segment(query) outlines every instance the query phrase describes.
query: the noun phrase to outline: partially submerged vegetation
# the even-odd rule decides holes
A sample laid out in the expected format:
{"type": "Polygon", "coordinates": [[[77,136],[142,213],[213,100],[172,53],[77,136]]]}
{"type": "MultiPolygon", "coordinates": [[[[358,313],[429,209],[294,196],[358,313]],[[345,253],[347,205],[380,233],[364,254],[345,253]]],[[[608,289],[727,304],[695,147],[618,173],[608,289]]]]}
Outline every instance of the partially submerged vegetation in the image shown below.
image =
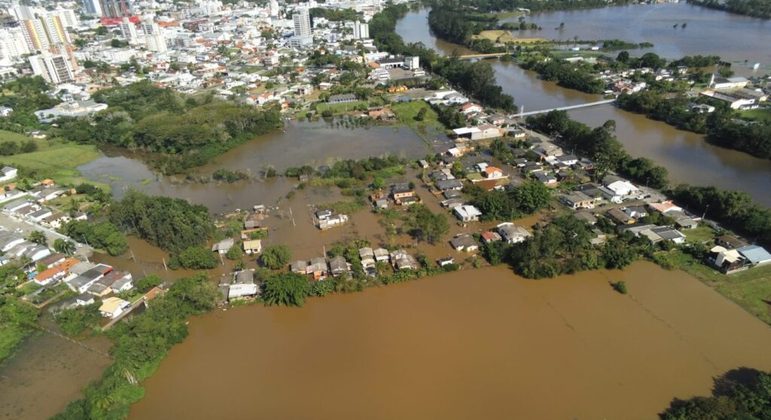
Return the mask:
{"type": "Polygon", "coordinates": [[[177,173],[205,163],[225,151],[258,135],[266,133],[282,126],[278,109],[258,109],[254,107],[215,99],[210,95],[186,96],[168,89],[156,88],[148,80],[123,87],[116,87],[97,92],[93,98],[98,102],[107,103],[110,107],[91,118],[60,120],[57,134],[64,138],[81,143],[103,145],[112,145],[156,153],[159,157],[151,162],[164,173],[177,173]]]}

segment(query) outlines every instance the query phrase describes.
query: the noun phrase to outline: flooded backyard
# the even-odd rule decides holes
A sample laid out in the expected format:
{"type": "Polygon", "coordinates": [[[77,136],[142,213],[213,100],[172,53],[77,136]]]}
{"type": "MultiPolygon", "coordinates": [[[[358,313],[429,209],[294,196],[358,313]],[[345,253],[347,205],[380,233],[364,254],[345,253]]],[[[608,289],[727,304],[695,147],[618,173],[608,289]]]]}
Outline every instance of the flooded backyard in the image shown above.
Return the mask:
{"type": "Polygon", "coordinates": [[[156,374],[145,383],[146,397],[132,408],[131,419],[192,418],[290,418],[299,419],[368,418],[458,418],[651,418],[668,406],[671,399],[709,393],[713,377],[738,366],[771,369],[771,329],[690,276],[641,262],[622,272],[600,271],[542,281],[523,280],[504,268],[464,271],[358,293],[309,300],[303,308],[269,308],[258,305],[217,312],[191,320],[191,333],[185,342],[173,349],[156,374]],[[625,280],[631,295],[613,293],[607,282],[625,280]]]}

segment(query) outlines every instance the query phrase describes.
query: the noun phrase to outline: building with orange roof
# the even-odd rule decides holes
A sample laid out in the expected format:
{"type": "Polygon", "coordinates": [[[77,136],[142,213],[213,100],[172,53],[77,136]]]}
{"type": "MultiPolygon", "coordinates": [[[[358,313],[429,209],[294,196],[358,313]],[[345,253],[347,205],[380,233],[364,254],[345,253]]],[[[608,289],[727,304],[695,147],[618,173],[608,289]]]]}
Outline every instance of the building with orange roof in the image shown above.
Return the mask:
{"type": "Polygon", "coordinates": [[[79,263],[80,261],[74,258],[69,258],[60,264],[42,271],[36,275],[34,281],[38,284],[42,286],[48,285],[65,277],[70,268],[79,263]]]}

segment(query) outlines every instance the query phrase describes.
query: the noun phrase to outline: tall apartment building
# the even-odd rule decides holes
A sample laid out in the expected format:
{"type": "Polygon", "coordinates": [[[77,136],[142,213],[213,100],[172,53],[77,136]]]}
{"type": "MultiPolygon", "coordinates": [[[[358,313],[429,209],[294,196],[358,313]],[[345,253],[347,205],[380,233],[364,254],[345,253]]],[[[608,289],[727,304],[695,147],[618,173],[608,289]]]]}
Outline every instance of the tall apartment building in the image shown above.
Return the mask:
{"type": "Polygon", "coordinates": [[[123,17],[120,24],[120,28],[122,35],[128,42],[133,43],[138,40],[139,36],[136,26],[128,17],[123,17]]]}
{"type": "Polygon", "coordinates": [[[84,13],[90,16],[96,16],[100,17],[104,15],[102,8],[100,0],[83,0],[82,4],[84,13]]]}
{"type": "Polygon", "coordinates": [[[0,59],[7,60],[15,60],[26,54],[31,53],[22,29],[23,28],[18,27],[14,28],[8,28],[0,29],[0,59]]]}
{"type": "Polygon", "coordinates": [[[34,74],[41,76],[47,81],[54,84],[66,83],[74,81],[74,77],[73,70],[68,57],[63,54],[51,54],[46,52],[41,54],[28,57],[34,74]]]}
{"type": "Polygon", "coordinates": [[[22,6],[16,5],[9,10],[18,20],[28,47],[32,51],[44,51],[57,46],[69,45],[71,40],[66,29],[68,27],[73,27],[78,25],[77,18],[71,10],[66,9],[62,9],[51,11],[36,7],[22,6]]]}
{"type": "Polygon", "coordinates": [[[312,31],[310,19],[310,14],[308,8],[301,8],[293,13],[294,35],[297,37],[308,37],[312,36],[312,31]]]}
{"type": "Polygon", "coordinates": [[[131,7],[131,3],[127,0],[101,0],[101,7],[103,15],[104,16],[112,18],[119,18],[132,15],[131,7]]]}

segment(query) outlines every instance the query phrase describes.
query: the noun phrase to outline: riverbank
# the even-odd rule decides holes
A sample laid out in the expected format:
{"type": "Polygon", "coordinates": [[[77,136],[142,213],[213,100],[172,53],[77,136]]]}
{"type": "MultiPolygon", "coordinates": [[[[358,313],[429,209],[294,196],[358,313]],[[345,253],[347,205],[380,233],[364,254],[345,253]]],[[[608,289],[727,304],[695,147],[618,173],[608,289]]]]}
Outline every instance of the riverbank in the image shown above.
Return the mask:
{"type": "Polygon", "coordinates": [[[146,384],[146,397],[132,408],[130,418],[164,418],[173,414],[189,417],[242,416],[348,418],[367,413],[375,418],[465,418],[482,416],[486,418],[565,418],[569,417],[648,418],[663,410],[672,398],[708,394],[712,377],[738,366],[771,369],[766,350],[771,343],[769,328],[682,272],[667,272],[649,263],[636,263],[628,270],[590,272],[543,281],[525,281],[501,267],[446,274],[415,282],[310,300],[303,309],[249,306],[192,318],[189,339],[174,348],[146,384]],[[620,280],[629,284],[629,296],[614,292],[607,282],[620,280]],[[189,380],[190,366],[203,366],[207,381],[189,380]],[[291,403],[299,393],[306,396],[303,404],[291,403]],[[247,362],[242,357],[245,348],[251,353],[247,362]]]}
{"type": "MultiPolygon", "coordinates": [[[[679,5],[665,4],[616,7],[581,11],[544,13],[532,16],[533,20],[543,27],[548,36],[567,41],[575,34],[582,39],[597,39],[605,37],[652,40],[656,45],[651,51],[674,60],[686,55],[706,55],[717,54],[734,63],[733,69],[742,74],[745,59],[753,60],[756,51],[764,47],[753,42],[758,39],[771,40],[771,33],[757,22],[683,4],[679,5]],[[709,26],[691,24],[685,31],[675,34],[663,27],[671,28],[671,20],[689,20],[688,16],[696,16],[709,26]],[[730,41],[736,37],[751,39],[753,48],[746,48],[730,41]],[[557,26],[561,21],[566,23],[564,31],[548,29],[557,26]],[[598,23],[591,26],[570,23],[587,21],[598,23]],[[601,31],[593,30],[600,27],[605,28],[601,31]]],[[[771,196],[767,194],[768,179],[771,175],[771,162],[739,152],[708,144],[701,135],[676,129],[664,123],[650,120],[643,116],[624,111],[611,105],[606,105],[570,111],[570,117],[594,127],[600,126],[610,119],[616,122],[615,134],[632,156],[649,158],[668,169],[672,184],[708,185],[749,193],[753,199],[766,206],[771,206],[771,196]]],[[[559,87],[553,82],[540,80],[535,73],[523,70],[514,63],[491,62],[497,82],[527,111],[555,108],[597,101],[601,97],[559,87]]],[[[438,39],[427,28],[427,9],[422,9],[407,14],[396,26],[396,33],[409,43],[419,42],[439,54],[471,54],[467,48],[438,39]]]]}

